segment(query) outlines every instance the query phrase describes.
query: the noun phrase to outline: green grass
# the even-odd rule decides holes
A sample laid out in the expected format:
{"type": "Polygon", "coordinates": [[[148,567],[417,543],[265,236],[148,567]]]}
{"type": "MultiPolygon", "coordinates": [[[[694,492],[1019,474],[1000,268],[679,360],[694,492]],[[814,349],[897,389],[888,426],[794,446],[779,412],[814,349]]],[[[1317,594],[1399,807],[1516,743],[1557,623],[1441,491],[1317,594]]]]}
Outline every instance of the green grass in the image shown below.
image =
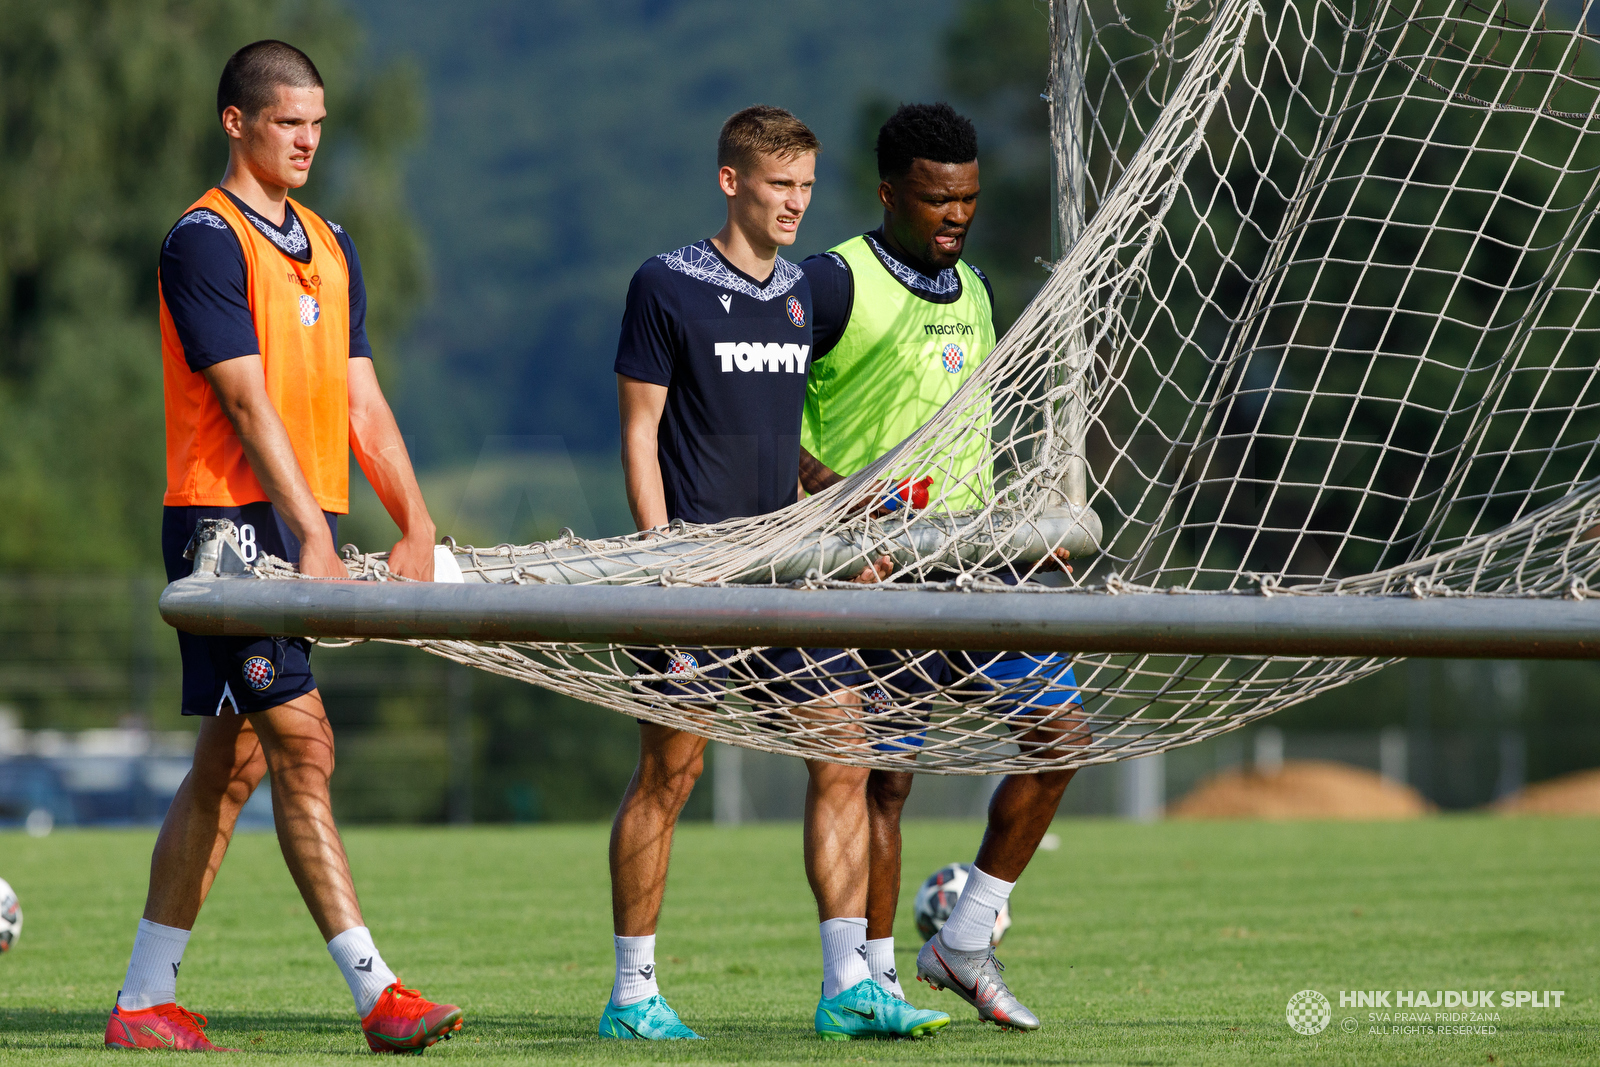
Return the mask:
{"type": "MultiPolygon", "coordinates": [[[[1043,1032],[1012,1035],[981,1024],[955,996],[914,985],[913,1001],[949,1011],[956,1021],[938,1036],[915,1043],[821,1043],[810,1032],[821,967],[795,825],[681,829],[657,955],[664,990],[688,1022],[712,1039],[694,1046],[599,1042],[593,1029],[612,977],[604,828],[351,830],[346,838],[370,924],[390,963],[427,994],[467,1008],[463,1037],[430,1050],[429,1057],[488,1061],[905,1062],[1143,1064],[1511,1064],[1600,1062],[1600,919],[1596,822],[1455,817],[1397,824],[1127,824],[1104,821],[1058,822],[1062,849],[1040,855],[1015,892],[1016,923],[1001,952],[1012,985],[1046,1022],[1043,1032]],[[1384,1037],[1366,1033],[1365,1012],[1336,1007],[1339,989],[1565,989],[1561,1009],[1501,1009],[1497,1035],[1384,1037]],[[1286,1000],[1308,987],[1334,1000],[1334,1024],[1317,1038],[1297,1035],[1284,1022],[1286,1000]],[[1343,1017],[1363,1020],[1357,1034],[1340,1032],[1343,1017]]],[[[0,873],[17,887],[27,916],[23,939],[0,963],[0,1059],[10,1064],[104,1062],[99,1043],[142,905],[151,833],[67,831],[42,840],[0,834],[0,873]]],[[[294,890],[270,835],[240,835],[201,918],[184,963],[181,1002],[210,1016],[217,1042],[300,1062],[336,1062],[364,1052],[347,994],[294,890]]],[[[972,856],[981,825],[919,822],[906,828],[907,891],[900,932],[902,970],[911,972],[917,940],[908,918],[910,887],[939,864],[972,856]]]]}

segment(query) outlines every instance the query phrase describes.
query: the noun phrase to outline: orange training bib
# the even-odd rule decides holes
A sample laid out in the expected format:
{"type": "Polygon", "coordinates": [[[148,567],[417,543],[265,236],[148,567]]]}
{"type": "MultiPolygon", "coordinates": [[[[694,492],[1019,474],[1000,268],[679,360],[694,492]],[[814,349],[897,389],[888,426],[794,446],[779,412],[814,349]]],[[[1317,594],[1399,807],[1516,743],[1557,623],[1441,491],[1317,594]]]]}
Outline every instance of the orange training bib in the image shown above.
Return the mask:
{"type": "MultiPolygon", "coordinates": [[[[282,420],[315,499],[324,511],[342,514],[348,511],[349,418],[348,407],[349,313],[349,274],[344,255],[329,224],[291,199],[311,246],[311,262],[302,264],[285,255],[249,221],[226,194],[214,187],[187,210],[206,208],[221,217],[239,239],[245,258],[247,292],[262,360],[267,393],[282,420]]],[[[166,427],[167,469],[166,505],[240,505],[269,499],[249,465],[232,425],[203,374],[191,371],[163,294],[160,307],[166,427]]]]}

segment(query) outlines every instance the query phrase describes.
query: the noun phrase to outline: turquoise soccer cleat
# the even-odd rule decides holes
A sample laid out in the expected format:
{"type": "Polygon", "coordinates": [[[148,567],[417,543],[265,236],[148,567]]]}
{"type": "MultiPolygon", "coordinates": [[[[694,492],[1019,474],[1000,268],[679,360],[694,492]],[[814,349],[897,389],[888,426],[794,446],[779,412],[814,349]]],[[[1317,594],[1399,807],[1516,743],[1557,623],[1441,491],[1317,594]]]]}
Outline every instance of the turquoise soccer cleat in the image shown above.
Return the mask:
{"type": "Polygon", "coordinates": [[[682,1023],[678,1015],[659,994],[625,1007],[618,1007],[608,1002],[599,1023],[600,1038],[656,1040],[702,1040],[700,1036],[682,1023]]]}
{"type": "Polygon", "coordinates": [[[943,1027],[951,1021],[949,1016],[942,1012],[917,1009],[892,995],[874,980],[867,979],[831,998],[823,997],[819,1002],[815,1015],[815,1030],[823,1040],[848,1040],[860,1038],[901,1037],[913,1038],[922,1037],[943,1027]]]}

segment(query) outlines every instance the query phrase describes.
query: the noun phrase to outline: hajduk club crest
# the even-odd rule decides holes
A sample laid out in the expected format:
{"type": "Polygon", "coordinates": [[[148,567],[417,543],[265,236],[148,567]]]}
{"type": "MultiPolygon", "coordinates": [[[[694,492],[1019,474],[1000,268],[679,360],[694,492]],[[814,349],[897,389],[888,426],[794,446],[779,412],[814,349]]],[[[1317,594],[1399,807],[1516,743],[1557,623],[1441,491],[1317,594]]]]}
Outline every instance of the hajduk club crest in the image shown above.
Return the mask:
{"type": "Polygon", "coordinates": [[[790,296],[786,303],[787,314],[794,326],[803,328],[805,324],[805,313],[802,303],[794,296],[790,296]]]}
{"type": "Polygon", "coordinates": [[[671,657],[667,670],[668,676],[692,676],[697,673],[699,665],[695,657],[687,652],[679,652],[671,657]]]}
{"type": "Polygon", "coordinates": [[[942,357],[944,366],[948,373],[958,373],[964,365],[964,352],[958,344],[950,343],[943,348],[942,357]]]}
{"type": "Polygon", "coordinates": [[[302,294],[299,299],[299,311],[301,324],[308,327],[315,324],[320,317],[320,307],[315,297],[307,294],[302,294]]]}
{"type": "Polygon", "coordinates": [[[254,691],[261,691],[267,689],[272,685],[275,678],[275,669],[270,660],[260,656],[256,656],[248,658],[243,666],[243,675],[246,682],[254,691]]]}

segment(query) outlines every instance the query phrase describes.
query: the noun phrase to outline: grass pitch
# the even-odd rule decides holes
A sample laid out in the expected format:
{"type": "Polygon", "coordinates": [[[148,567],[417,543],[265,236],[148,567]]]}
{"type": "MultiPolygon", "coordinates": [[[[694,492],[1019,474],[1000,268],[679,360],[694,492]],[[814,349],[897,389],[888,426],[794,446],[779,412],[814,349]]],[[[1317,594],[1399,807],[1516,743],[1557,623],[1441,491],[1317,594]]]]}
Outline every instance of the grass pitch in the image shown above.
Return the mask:
{"type": "MultiPolygon", "coordinates": [[[[913,1002],[951,1012],[953,1025],[923,1042],[820,1043],[810,1029],[821,974],[815,922],[794,825],[680,829],[658,951],[663,992],[708,1042],[664,1045],[599,1041],[594,1028],[612,978],[604,827],[353,830],[346,837],[369,922],[391,965],[431,997],[461,1003],[468,1018],[463,1035],[426,1053],[432,1058],[486,1061],[899,1062],[1149,1064],[1591,1064],[1600,1061],[1599,825],[1592,821],[1451,817],[1394,824],[1060,822],[1061,850],[1040,854],[1014,895],[1016,923],[1001,951],[1011,984],[1046,1023],[1038,1034],[1010,1034],[982,1024],[956,996],[911,984],[913,1002]],[[1561,1008],[1500,1008],[1495,1035],[1373,1034],[1367,1011],[1337,1006],[1340,989],[1564,989],[1561,1008]],[[1334,1021],[1320,1036],[1299,1036],[1284,1021],[1289,996],[1308,987],[1330,996],[1334,1021]]],[[[100,1041],[141,908],[152,833],[62,832],[43,840],[0,834],[0,873],[18,889],[27,918],[23,938],[0,962],[0,1060],[18,1064],[105,1063],[100,1041]]],[[[347,993],[283,867],[271,834],[238,837],[186,954],[180,1001],[210,1016],[213,1040],[257,1055],[328,1064],[366,1054],[347,993]]],[[[942,863],[971,858],[982,827],[975,823],[908,823],[900,944],[902,972],[915,973],[909,898],[919,880],[942,863]]]]}

